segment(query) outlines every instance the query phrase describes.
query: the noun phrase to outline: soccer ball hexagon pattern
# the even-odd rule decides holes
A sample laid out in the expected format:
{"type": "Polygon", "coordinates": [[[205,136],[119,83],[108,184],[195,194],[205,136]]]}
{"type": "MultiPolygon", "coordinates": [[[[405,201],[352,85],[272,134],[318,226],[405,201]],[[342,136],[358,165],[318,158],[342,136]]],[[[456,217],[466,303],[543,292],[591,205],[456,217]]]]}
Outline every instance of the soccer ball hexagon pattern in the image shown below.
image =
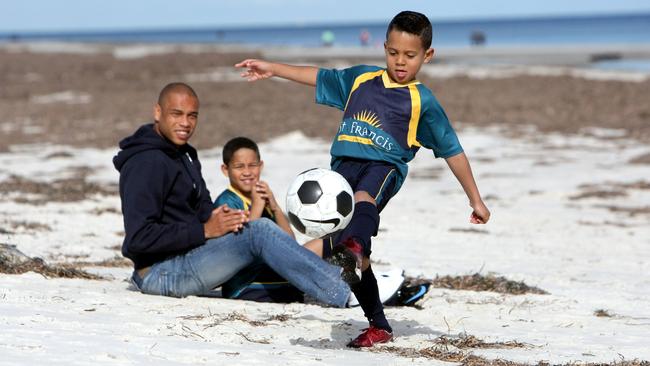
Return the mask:
{"type": "Polygon", "coordinates": [[[314,168],[299,174],[291,184],[287,193],[286,206],[290,223],[300,232],[314,238],[319,238],[331,233],[345,228],[352,218],[354,207],[353,191],[347,181],[339,174],[328,169],[314,168]]]}

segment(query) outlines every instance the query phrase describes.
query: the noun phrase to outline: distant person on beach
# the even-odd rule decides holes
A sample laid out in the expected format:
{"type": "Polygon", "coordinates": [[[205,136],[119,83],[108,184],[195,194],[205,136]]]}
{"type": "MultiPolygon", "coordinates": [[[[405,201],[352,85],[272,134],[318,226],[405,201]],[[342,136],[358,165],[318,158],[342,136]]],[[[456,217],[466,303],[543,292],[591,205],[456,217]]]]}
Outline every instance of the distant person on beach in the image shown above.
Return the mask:
{"type": "Polygon", "coordinates": [[[340,70],[282,64],[248,58],[234,66],[246,69],[241,75],[251,81],[266,79],[274,76],[316,87],[316,102],[343,110],[343,118],[331,148],[332,169],[345,176],[355,192],[355,207],[353,217],[349,225],[332,240],[336,244],[329,262],[341,265],[344,269],[344,274],[371,325],[347,345],[351,347],[368,347],[391,340],[393,335],[379,299],[377,282],[369,260],[371,252],[371,237],[378,233],[379,214],[393,195],[397,193],[407,175],[408,163],[422,146],[432,150],[435,156],[444,158],[467,195],[471,209],[470,222],[476,224],[487,223],[491,215],[480,195],[467,158],[444,111],[430,90],[415,79],[421,66],[432,59],[434,51],[431,47],[432,27],[427,17],[420,13],[405,11],[396,15],[388,25],[385,44],[386,68],[362,65],[340,70]]]}
{"type": "MultiPolygon", "coordinates": [[[[260,178],[265,164],[261,158],[259,146],[251,139],[244,137],[234,137],[223,146],[221,171],[228,178],[229,186],[216,199],[214,203],[215,208],[225,205],[232,209],[248,211],[250,220],[264,217],[273,221],[285,232],[293,237],[294,235],[287,218],[277,202],[274,194],[267,182],[260,178]]],[[[266,302],[278,302],[287,303],[304,301],[303,293],[297,289],[263,262],[256,262],[241,270],[229,280],[221,286],[221,295],[227,298],[266,302]]],[[[391,305],[412,305],[424,295],[428,288],[428,284],[405,284],[392,287],[393,278],[388,283],[384,282],[384,293],[399,296],[385,296],[385,301],[391,301],[391,305]]],[[[321,257],[330,257],[332,245],[331,240],[313,239],[303,245],[321,257]]]]}
{"type": "Polygon", "coordinates": [[[321,302],[340,307],[345,306],[350,292],[348,285],[341,280],[341,268],[327,263],[318,256],[301,246],[290,236],[268,219],[249,220],[247,212],[230,208],[225,205],[215,208],[202,176],[201,167],[196,150],[188,144],[198,122],[199,100],[193,89],[185,83],[171,83],[163,88],[154,107],[154,122],[141,126],[134,134],[120,141],[121,150],[112,160],[120,175],[120,193],[125,230],[122,254],[134,262],[133,282],[142,293],[178,297],[204,294],[225,282],[243,268],[257,261],[263,261],[298,288],[321,302]]]}
{"type": "Polygon", "coordinates": [[[471,32],[470,37],[470,44],[473,46],[481,46],[485,45],[486,41],[486,36],[484,32],[477,30],[471,32]]]}
{"type": "Polygon", "coordinates": [[[360,44],[364,47],[369,45],[371,38],[370,32],[366,29],[362,29],[359,36],[360,44]]]}
{"type": "Polygon", "coordinates": [[[326,47],[330,47],[334,45],[335,39],[336,38],[334,33],[330,30],[325,30],[321,35],[321,41],[322,45],[326,47]]]}

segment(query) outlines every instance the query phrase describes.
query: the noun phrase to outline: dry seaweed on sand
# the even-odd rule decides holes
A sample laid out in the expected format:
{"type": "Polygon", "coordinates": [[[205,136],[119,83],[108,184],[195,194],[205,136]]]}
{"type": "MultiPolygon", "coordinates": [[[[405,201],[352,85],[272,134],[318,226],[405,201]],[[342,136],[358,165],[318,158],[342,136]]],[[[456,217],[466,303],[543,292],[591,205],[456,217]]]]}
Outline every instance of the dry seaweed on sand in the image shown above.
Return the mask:
{"type": "Polygon", "coordinates": [[[130,267],[134,265],[130,260],[123,257],[119,255],[117,255],[112,258],[99,261],[77,261],[65,266],[74,267],[114,267],[112,268],[119,267],[130,267]]]}
{"type": "MultiPolygon", "coordinates": [[[[422,349],[418,349],[407,347],[386,346],[371,348],[368,350],[378,353],[388,353],[407,358],[414,358],[419,357],[423,358],[449,362],[455,362],[462,366],[477,366],[481,365],[496,366],[524,366],[527,364],[513,362],[500,359],[491,360],[478,356],[460,351],[450,351],[439,345],[422,349]]],[[[545,364],[539,363],[540,366],[545,364]]]]}
{"type": "Polygon", "coordinates": [[[82,172],[70,178],[57,179],[49,182],[42,182],[29,179],[16,175],[12,175],[0,183],[0,194],[5,194],[13,192],[17,192],[23,194],[36,195],[32,198],[20,197],[15,198],[14,201],[21,203],[38,205],[50,202],[77,202],[87,199],[89,196],[97,194],[104,195],[114,195],[117,190],[111,186],[103,186],[97,183],[87,181],[86,176],[88,174],[82,172]]]}
{"type": "Polygon", "coordinates": [[[530,293],[535,294],[548,294],[548,292],[536,287],[527,285],[522,281],[515,281],[509,280],[501,276],[495,276],[491,274],[485,276],[478,273],[472,275],[456,276],[438,276],[431,281],[432,286],[442,288],[460,290],[483,291],[490,291],[500,293],[518,295],[530,293]]]}
{"type": "Polygon", "coordinates": [[[503,349],[520,348],[531,347],[532,345],[527,344],[515,341],[497,342],[486,342],[472,335],[463,334],[458,337],[441,336],[433,340],[434,344],[445,346],[452,346],[459,349],[477,348],[490,349],[503,349]]]}
{"type": "Polygon", "coordinates": [[[598,309],[594,311],[594,315],[597,317],[613,317],[612,313],[605,309],[598,309]]]}
{"type": "MultiPolygon", "coordinates": [[[[448,362],[455,362],[462,366],[549,366],[550,364],[545,361],[539,361],[533,364],[515,362],[502,359],[489,359],[469,353],[461,351],[449,350],[444,346],[438,345],[421,349],[406,347],[388,346],[372,347],[367,350],[375,353],[387,353],[406,358],[422,358],[431,359],[448,362]]],[[[650,361],[636,360],[629,360],[613,361],[609,363],[576,363],[574,362],[556,366],[650,366],[650,361]]]]}
{"type": "Polygon", "coordinates": [[[40,258],[32,258],[25,255],[17,249],[14,245],[0,244],[0,273],[13,274],[21,274],[32,271],[40,274],[46,277],[57,278],[78,278],[96,280],[100,280],[105,279],[101,276],[97,275],[72,267],[63,265],[49,265],[40,258]]]}

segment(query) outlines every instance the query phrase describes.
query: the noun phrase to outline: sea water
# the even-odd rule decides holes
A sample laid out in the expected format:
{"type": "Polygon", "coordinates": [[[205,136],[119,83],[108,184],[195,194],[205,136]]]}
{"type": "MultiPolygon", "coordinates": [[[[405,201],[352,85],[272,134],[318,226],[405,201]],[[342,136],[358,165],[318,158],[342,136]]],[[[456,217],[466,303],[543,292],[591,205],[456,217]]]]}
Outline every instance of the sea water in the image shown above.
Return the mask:
{"type": "MultiPolygon", "coordinates": [[[[439,48],[452,47],[469,47],[472,34],[482,34],[484,42],[480,47],[529,46],[564,46],[569,45],[592,46],[610,44],[625,45],[650,44],[650,13],[588,16],[537,17],[498,19],[441,21],[432,20],[434,32],[433,47],[439,48]]],[[[387,21],[373,23],[269,26],[259,27],[220,27],[177,29],[101,31],[92,32],[22,33],[0,33],[0,42],[33,41],[71,41],[94,42],[143,42],[147,43],[158,42],[228,44],[240,44],[252,46],[287,46],[318,47],[323,45],[323,33],[329,32],[334,46],[356,46],[381,47],[385,38],[387,21]],[[361,33],[366,33],[367,40],[362,43],[361,33]]],[[[593,64],[597,67],[650,70],[650,60],[606,60],[593,64]]]]}

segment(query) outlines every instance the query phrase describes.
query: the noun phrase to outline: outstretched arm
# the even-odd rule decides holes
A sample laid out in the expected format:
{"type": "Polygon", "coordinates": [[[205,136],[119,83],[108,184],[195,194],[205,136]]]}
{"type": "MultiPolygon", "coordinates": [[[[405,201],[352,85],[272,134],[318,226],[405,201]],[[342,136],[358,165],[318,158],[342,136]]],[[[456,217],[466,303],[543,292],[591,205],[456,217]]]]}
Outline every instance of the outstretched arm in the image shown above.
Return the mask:
{"type": "Polygon", "coordinates": [[[306,85],[315,86],[317,80],[318,68],[313,66],[300,66],[276,63],[255,59],[247,59],[236,64],[235,67],[247,69],[240,75],[250,81],[255,81],[269,78],[274,76],[301,83],[306,85]]]}
{"type": "Polygon", "coordinates": [[[482,200],[472,173],[470,165],[465,153],[461,153],[446,159],[448,165],[455,176],[463,188],[468,198],[473,211],[470,217],[470,222],[476,224],[483,224],[487,223],[490,217],[490,212],[482,200]]]}

